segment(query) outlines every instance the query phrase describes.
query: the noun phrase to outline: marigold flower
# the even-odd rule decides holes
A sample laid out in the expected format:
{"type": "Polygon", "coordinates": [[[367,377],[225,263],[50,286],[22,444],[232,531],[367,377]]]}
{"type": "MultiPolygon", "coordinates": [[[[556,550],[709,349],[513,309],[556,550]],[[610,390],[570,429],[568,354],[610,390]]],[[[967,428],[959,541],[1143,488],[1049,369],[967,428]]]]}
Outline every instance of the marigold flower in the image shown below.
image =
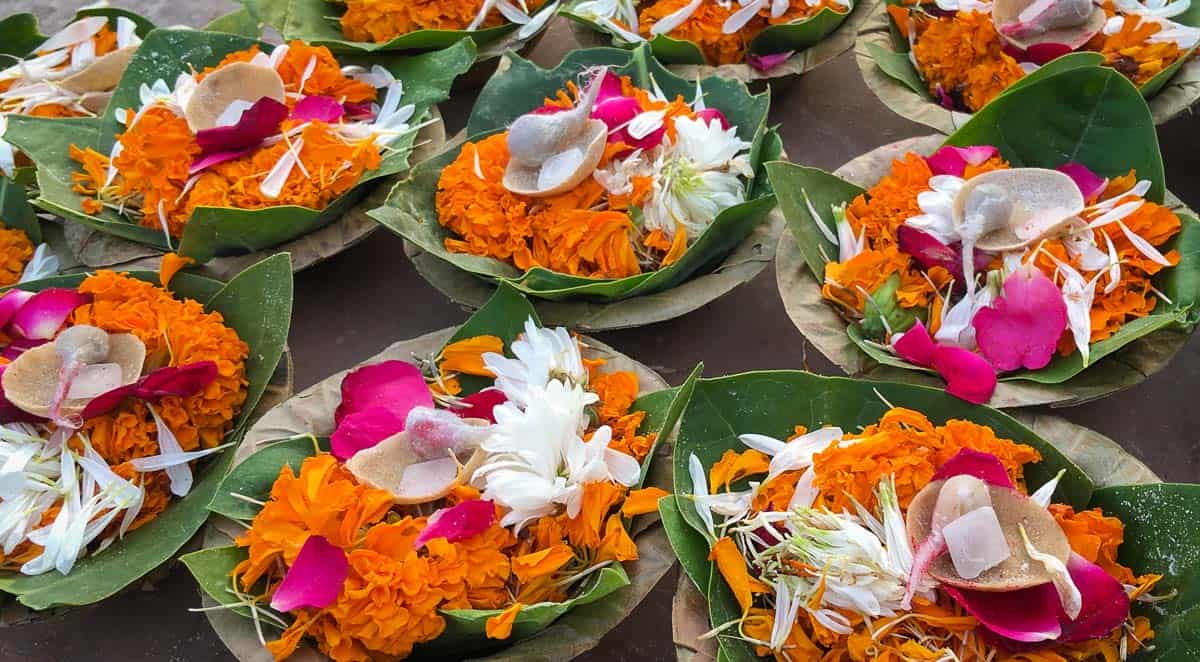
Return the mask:
{"type": "Polygon", "coordinates": [[[490,639],[507,639],[511,636],[513,626],[517,617],[523,606],[521,602],[515,602],[499,614],[495,616],[488,618],[485,625],[486,636],[490,639]]]}
{"type": "Polygon", "coordinates": [[[34,246],[26,234],[19,229],[6,227],[0,220],[0,287],[12,285],[18,282],[26,266],[34,254],[34,246]]]}

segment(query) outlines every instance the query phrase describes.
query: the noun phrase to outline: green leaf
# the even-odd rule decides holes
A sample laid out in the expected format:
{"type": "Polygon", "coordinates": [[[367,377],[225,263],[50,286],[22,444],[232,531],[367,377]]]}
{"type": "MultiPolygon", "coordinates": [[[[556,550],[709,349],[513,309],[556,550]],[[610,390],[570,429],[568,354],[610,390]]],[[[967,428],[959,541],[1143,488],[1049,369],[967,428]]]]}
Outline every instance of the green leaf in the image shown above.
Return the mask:
{"type": "MultiPolygon", "coordinates": [[[[750,194],[759,196],[723,211],[678,261],[657,271],[619,279],[592,279],[557,273],[536,267],[523,274],[511,265],[492,258],[449,252],[443,244],[448,232],[437,222],[436,193],[442,169],[455,160],[462,149],[457,147],[418,165],[392,192],[386,205],[368,213],[376,220],[438,258],[485,279],[507,281],[523,293],[543,299],[559,301],[584,299],[601,302],[609,302],[666,291],[713,267],[766,220],[776,201],[765,186],[752,186],[750,194]]],[[[654,79],[668,96],[682,95],[689,99],[695,96],[695,82],[679,78],[650,57],[647,47],[630,52],[608,47],[571,52],[558,67],[550,71],[510,54],[511,66],[488,82],[481,92],[466,129],[474,142],[505,129],[515,118],[534,109],[585,70],[599,66],[612,66],[617,74],[631,76],[636,83],[649,88],[654,79]]],[[[710,105],[721,109],[738,129],[741,138],[755,145],[752,161],[759,178],[766,178],[760,162],[776,153],[781,144],[765,124],[770,94],[750,95],[743,83],[712,77],[700,81],[710,105]]]]}
{"type": "MultiPolygon", "coordinates": [[[[1053,445],[1001,411],[969,404],[938,389],[902,384],[824,377],[798,371],[763,371],[699,381],[682,421],[674,452],[674,474],[676,495],[693,494],[693,486],[688,469],[689,456],[695,453],[705,467],[711,467],[727,449],[744,450],[738,435],[754,432],[785,440],[798,423],[812,429],[832,424],[850,432],[877,422],[889,407],[883,401],[922,412],[937,426],[951,419],[963,419],[991,427],[998,436],[1034,447],[1043,457],[1041,462],[1026,466],[1026,483],[1036,487],[1051,479],[1061,468],[1066,470],[1058,492],[1065,502],[1081,507],[1087,504],[1092,491],[1092,481],[1053,445]]],[[[705,528],[693,508],[682,508],[683,518],[699,532],[705,528]]]]}
{"type": "Polygon", "coordinates": [[[418,647],[417,654],[423,656],[453,650],[456,656],[472,655],[507,646],[519,640],[537,634],[572,609],[598,601],[630,583],[624,568],[618,563],[604,568],[583,582],[584,588],[573,597],[563,602],[545,602],[523,607],[517,616],[509,640],[499,641],[486,639],[485,628],[487,619],[500,614],[504,610],[480,610],[470,609],[441,611],[446,621],[446,629],[436,640],[418,647]]]}
{"type": "Polygon", "coordinates": [[[256,39],[262,36],[263,24],[255,15],[246,8],[242,8],[218,17],[205,26],[203,30],[211,32],[221,32],[256,39]]]}
{"type": "Polygon", "coordinates": [[[1132,83],[1115,70],[1097,67],[1071,69],[1012,89],[998,97],[947,139],[947,144],[959,146],[974,145],[995,145],[1014,167],[1054,167],[1069,162],[1081,162],[1103,177],[1116,177],[1135,169],[1139,178],[1151,181],[1153,185],[1147,199],[1161,203],[1165,193],[1165,177],[1154,124],[1148,108],[1132,83]],[[1074,94],[1062,94],[1063,89],[1074,90],[1074,94]]]}
{"type": "MultiPolygon", "coordinates": [[[[446,344],[451,344],[465,339],[483,335],[497,336],[502,340],[505,354],[511,357],[509,349],[512,343],[523,332],[526,320],[532,318],[535,323],[540,326],[540,321],[536,312],[525,297],[513,287],[502,283],[486,304],[477,310],[451,337],[446,344]]],[[[460,375],[458,379],[465,395],[469,395],[491,386],[493,380],[484,377],[469,375],[460,375]]]]}
{"type": "Polygon", "coordinates": [[[277,442],[262,447],[233,468],[224,478],[207,508],[214,513],[238,520],[251,520],[257,515],[261,507],[236,495],[264,502],[268,500],[274,483],[285,465],[290,466],[294,475],[298,475],[303,461],[319,450],[328,451],[328,439],[305,436],[277,442]]]}
{"type": "Polygon", "coordinates": [[[868,337],[880,339],[889,338],[892,332],[909,328],[915,322],[915,316],[912,310],[900,306],[896,297],[901,281],[899,274],[893,274],[885,282],[868,297],[865,303],[864,319],[860,324],[861,329],[868,337]]]}
{"type": "MultiPolygon", "coordinates": [[[[742,611],[735,597],[714,564],[710,563],[710,577],[707,589],[703,591],[708,598],[710,621],[715,627],[741,619],[742,611]]],[[[736,637],[736,628],[718,635],[719,659],[731,662],[756,662],[760,659],[755,655],[753,647],[747,642],[736,637]]]]}
{"type": "Polygon", "coordinates": [[[833,207],[846,204],[862,193],[864,189],[819,169],[785,162],[766,163],[766,170],[779,201],[780,207],[810,269],[820,282],[824,282],[824,270],[827,260],[838,257],[838,245],[829,240],[817,224],[823,226],[830,236],[836,237],[836,221],[832,211],[833,207]],[[814,211],[820,218],[813,218],[814,211]]]}
{"type": "Polygon", "coordinates": [[[0,20],[0,54],[20,58],[29,54],[46,39],[45,35],[40,34],[37,17],[30,13],[17,13],[0,20]]]}
{"type": "MultiPolygon", "coordinates": [[[[0,573],[0,591],[16,594],[21,603],[33,609],[90,604],[111,596],[167,561],[183,547],[207,519],[207,508],[233,458],[233,452],[224,452],[200,467],[195,485],[187,496],[173,503],[155,519],[99,553],[82,559],[67,577],[54,573],[30,577],[9,573],[0,573]]],[[[179,273],[171,281],[170,288],[176,295],[207,303],[207,309],[217,311],[250,347],[247,363],[248,395],[239,420],[245,422],[270,378],[281,355],[290,323],[292,277],[286,254],[267,259],[248,269],[227,285],[189,273],[179,273]]],[[[75,274],[20,284],[21,289],[36,291],[50,287],[77,287],[87,275],[75,274]]],[[[132,272],[130,276],[157,284],[158,275],[150,272],[132,272]]],[[[240,439],[240,425],[226,437],[234,442],[240,439]]]]}
{"type": "Polygon", "coordinates": [[[446,48],[466,38],[481,46],[498,41],[516,30],[518,26],[510,23],[501,26],[473,31],[459,30],[418,30],[381,43],[351,41],[343,35],[339,20],[345,10],[341,4],[324,0],[243,0],[247,9],[256,14],[267,24],[279,31],[285,40],[299,39],[311,44],[325,46],[335,53],[373,53],[399,51],[422,51],[446,48]]]}
{"type": "MultiPolygon", "coordinates": [[[[180,559],[204,592],[219,604],[226,605],[237,602],[228,590],[232,587],[232,572],[237,565],[248,558],[247,548],[232,546],[208,548],[182,555],[180,559]]],[[[249,609],[242,607],[232,607],[231,611],[245,618],[252,618],[249,609]]]]}
{"type": "MultiPolygon", "coordinates": [[[[138,89],[157,80],[174,81],[179,74],[217,65],[226,54],[247,48],[259,42],[233,34],[177,29],[158,29],[149,34],[130,63],[105,114],[98,118],[55,119],[12,116],[5,138],[35,160],[40,197],[34,203],[45,210],[106,233],[163,250],[169,249],[161,230],[139,226],[110,208],[93,217],[82,210],[83,198],[73,190],[72,175],[79,165],[69,157],[69,146],[88,147],[107,155],[123,126],[114,116],[119,108],[140,107],[138,89]]],[[[206,207],[196,208],[179,241],[179,252],[202,263],[218,256],[241,254],[266,249],[311,232],[334,221],[370,190],[370,185],[409,168],[408,160],[416,135],[414,131],[393,141],[379,168],[364,174],[357,185],[322,210],[285,206],[253,210],[206,207]]],[[[456,77],[469,69],[475,58],[475,46],[470,40],[463,40],[444,50],[411,57],[389,56],[370,60],[386,68],[405,83],[405,102],[417,106],[414,124],[427,117],[431,106],[448,98],[450,86],[456,77]]],[[[360,59],[343,57],[342,64],[361,63],[360,59]]]]}
{"type": "Polygon", "coordinates": [[[904,85],[921,96],[934,102],[933,98],[929,93],[922,78],[913,65],[906,52],[900,52],[889,50],[878,44],[868,44],[868,52],[878,67],[886,74],[904,85]]]}
{"type": "Polygon", "coordinates": [[[25,188],[9,179],[0,176],[0,220],[5,226],[23,231],[35,246],[43,242],[41,228],[32,205],[28,201],[25,188]]]}
{"type": "Polygon", "coordinates": [[[713,572],[713,565],[708,559],[710,550],[707,539],[687,523],[681,512],[682,508],[692,508],[690,501],[680,505],[680,496],[670,495],[658,500],[659,514],[665,531],[685,573],[703,594],[707,594],[710,579],[713,572]]]}
{"type": "Polygon", "coordinates": [[[1157,595],[1179,592],[1174,598],[1148,606],[1136,606],[1135,610],[1149,618],[1155,631],[1153,653],[1140,655],[1131,659],[1188,660],[1200,658],[1200,530],[1184,523],[1194,523],[1200,513],[1200,484],[1153,484],[1147,485],[1110,487],[1097,490],[1093,496],[1092,506],[1101,507],[1106,514],[1118,517],[1124,524],[1124,541],[1119,550],[1119,562],[1131,567],[1135,575],[1152,573],[1165,575],[1154,591],[1157,595]]]}
{"type": "Polygon", "coordinates": [[[656,437],[655,443],[647,454],[642,463],[641,475],[637,487],[643,487],[651,469],[651,464],[657,455],[655,451],[674,432],[683,413],[690,401],[703,370],[703,363],[697,365],[682,385],[676,388],[662,390],[639,397],[632,405],[631,411],[645,411],[647,414],[639,430],[639,434],[655,433],[656,437]]]}

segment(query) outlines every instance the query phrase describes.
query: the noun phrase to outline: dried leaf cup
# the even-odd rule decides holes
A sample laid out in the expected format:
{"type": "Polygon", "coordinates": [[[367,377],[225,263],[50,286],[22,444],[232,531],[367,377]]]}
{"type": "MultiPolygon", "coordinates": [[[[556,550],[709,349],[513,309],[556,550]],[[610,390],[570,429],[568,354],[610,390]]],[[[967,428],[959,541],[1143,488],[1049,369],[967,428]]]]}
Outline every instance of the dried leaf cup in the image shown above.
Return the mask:
{"type": "MultiPolygon", "coordinates": [[[[616,3],[593,0],[569,0],[560,12],[572,21],[572,28],[579,42],[588,47],[611,45],[624,48],[633,48],[648,42],[656,58],[684,78],[713,75],[749,82],[801,74],[826,63],[852,47],[860,26],[873,12],[874,0],[864,0],[837,7],[825,6],[814,14],[788,22],[776,22],[760,30],[746,45],[745,55],[737,62],[714,62],[696,42],[673,37],[671,33],[649,35],[628,30],[630,9],[635,16],[656,3],[653,1],[622,0],[616,3]]],[[[760,16],[770,16],[770,7],[759,1],[760,16]]],[[[719,9],[714,11],[735,13],[742,8],[735,4],[727,10],[719,9]]]]}
{"type": "MultiPolygon", "coordinates": [[[[529,21],[522,24],[510,21],[509,13],[503,13],[491,3],[487,23],[474,28],[454,29],[447,27],[419,29],[390,37],[399,19],[389,19],[389,13],[407,11],[402,2],[387,8],[356,1],[354,28],[361,40],[352,39],[342,27],[341,21],[350,11],[346,2],[326,0],[248,0],[245,4],[247,11],[288,39],[299,39],[315,45],[323,45],[336,53],[372,55],[404,53],[412,54],[447,48],[464,39],[471,39],[477,46],[475,65],[456,82],[455,89],[472,89],[482,84],[495,68],[497,59],[509,50],[525,52],[537,44],[558,7],[558,0],[546,0],[528,14],[529,21]],[[499,21],[491,20],[495,16],[501,16],[499,21]],[[366,39],[377,35],[378,39],[366,39]]],[[[448,26],[456,20],[470,21],[475,18],[453,13],[438,24],[448,26]]],[[[439,4],[425,0],[422,7],[415,8],[415,12],[434,12],[439,4]]]]}
{"type": "MultiPolygon", "coordinates": [[[[924,80],[913,62],[909,38],[897,26],[889,12],[907,6],[901,3],[886,0],[874,8],[872,14],[861,27],[855,48],[857,64],[868,87],[895,113],[949,135],[970,119],[970,113],[953,100],[951,91],[941,98],[934,94],[935,88],[924,80]]],[[[1196,46],[1191,46],[1170,65],[1139,86],[1139,91],[1149,104],[1155,125],[1162,124],[1186,111],[1200,96],[1196,83],[1200,78],[1200,65],[1193,56],[1196,46]]],[[[1106,56],[1096,51],[1080,50],[1066,54],[1059,53],[1001,92],[998,97],[1020,85],[1078,67],[1102,65],[1106,56]]],[[[1190,30],[1200,26],[1200,13],[1194,8],[1170,19],[1190,30]]]]}
{"type": "MultiPolygon", "coordinates": [[[[416,125],[430,120],[434,104],[447,98],[452,81],[469,67],[474,57],[474,46],[467,40],[442,51],[407,58],[398,56],[374,61],[405,86],[401,103],[414,106],[410,129],[394,138],[375,169],[365,170],[356,183],[321,209],[296,206],[269,206],[259,209],[200,206],[188,217],[178,243],[165,237],[164,228],[143,227],[124,214],[122,208],[105,205],[95,214],[97,201],[76,192],[76,176],[82,165],[71,157],[71,145],[103,155],[111,155],[116,137],[125,127],[117,116],[128,108],[141,108],[142,91],[153,95],[155,81],[176,81],[178,76],[218,65],[227,55],[265,44],[232,34],[171,29],[152,32],[132,60],[108,110],[102,117],[51,121],[39,118],[14,117],[5,138],[28,153],[38,166],[38,207],[94,230],[161,251],[174,250],[203,264],[219,256],[241,255],[270,248],[311,233],[333,223],[370,190],[370,185],[408,168],[417,137],[416,125]]],[[[338,63],[351,64],[350,58],[341,58],[338,63]]]]}
{"type": "MultiPolygon", "coordinates": [[[[980,396],[994,407],[1013,407],[1039,404],[1070,405],[1101,397],[1138,383],[1165,366],[1186,341],[1196,324],[1193,308],[1198,292],[1192,246],[1200,237],[1196,217],[1167,192],[1150,114],[1134,87],[1114,71],[1095,67],[1074,70],[1009,91],[945,141],[945,146],[995,146],[1011,167],[1057,168],[1072,160],[1108,177],[1134,172],[1149,183],[1145,201],[1163,205],[1179,218],[1179,233],[1160,247],[1164,251],[1178,251],[1179,263],[1158,272],[1149,282],[1163,296],[1146,316],[1128,320],[1112,336],[1089,344],[1090,355],[1086,365],[1079,351],[1054,356],[1042,368],[1014,370],[1005,367],[991,396],[980,396]],[[1061,95],[1061,89],[1078,89],[1077,95],[1061,95]]],[[[880,148],[831,174],[812,168],[779,163],[768,166],[791,232],[781,245],[776,265],[780,291],[790,316],[809,342],[850,375],[934,385],[944,383],[934,370],[907,361],[879,342],[882,331],[864,331],[863,321],[843,316],[822,295],[827,257],[839,256],[839,248],[821,229],[833,228],[833,206],[849,203],[888,174],[894,159],[903,160],[909,151],[928,158],[943,146],[941,139],[930,137],[880,148]],[[814,224],[813,214],[820,216],[821,228],[814,224]]],[[[903,333],[913,322],[899,321],[891,330],[903,333]]]]}
{"type": "MultiPolygon", "coordinates": [[[[737,130],[736,137],[749,145],[749,167],[754,176],[743,185],[745,201],[723,209],[681,255],[667,266],[620,278],[591,278],[552,271],[536,265],[523,272],[511,263],[491,257],[449,251],[445,243],[456,236],[440,223],[437,199],[443,170],[465,153],[462,147],[453,148],[419,165],[393,189],[386,205],[370,212],[371,216],[412,244],[418,267],[433,284],[458,302],[479,306],[480,288],[459,273],[489,285],[505,282],[532,298],[546,318],[596,329],[637,326],[681,314],[712,300],[755,275],[762,266],[764,248],[774,245],[774,224],[771,214],[776,202],[760,164],[779,156],[783,150],[779,136],[765,125],[770,92],[752,96],[741,83],[713,77],[698,81],[711,108],[719,110],[737,130]]],[[[631,52],[604,48],[572,52],[556,69],[545,70],[512,54],[482,92],[468,123],[467,133],[472,144],[499,135],[515,119],[536,109],[584,72],[607,66],[611,75],[631,77],[634,85],[647,90],[658,87],[670,98],[696,96],[697,83],[677,77],[652,58],[647,46],[631,52]]]]}
{"type": "MultiPolygon", "coordinates": [[[[464,349],[481,339],[508,347],[537,320],[533,307],[514,289],[505,286],[462,326],[399,342],[352,370],[332,376],[269,412],[253,427],[238,450],[234,466],[209,506],[215,516],[205,537],[205,548],[183,558],[202,589],[209,621],[238,660],[263,660],[271,658],[262,641],[273,642],[292,617],[305,618],[306,609],[293,614],[260,613],[258,620],[264,631],[256,635],[253,615],[230,590],[231,573],[247,558],[247,547],[236,546],[233,540],[247,530],[233,521],[256,525],[262,502],[272,501],[273,485],[282,471],[297,471],[316,454],[337,453],[351,419],[365,402],[347,386],[372,370],[435,357],[438,361],[424,364],[436,374],[464,349]]],[[[625,522],[638,550],[637,564],[612,563],[575,584],[563,601],[523,605],[517,613],[506,636],[487,638],[506,609],[441,609],[435,617],[445,624],[438,634],[419,638],[412,656],[495,660],[568,659],[595,646],[604,634],[624,619],[666,572],[672,563],[663,531],[652,518],[638,517],[625,522]]],[[[657,433],[656,441],[645,457],[638,486],[668,488],[669,438],[686,399],[647,368],[594,341],[586,340],[585,358],[607,360],[603,371],[620,371],[636,378],[641,392],[629,411],[632,416],[643,417],[637,434],[657,433]]],[[[459,372],[431,382],[435,386],[453,379],[461,388],[460,395],[468,398],[496,392],[491,378],[459,372]]],[[[310,642],[298,654],[325,659],[310,642]]],[[[345,466],[356,472],[363,466],[354,464],[365,451],[358,451],[345,466]]],[[[455,535],[443,527],[435,537],[455,535]]],[[[418,564],[425,554],[406,561],[418,564]]],[[[470,543],[471,538],[446,538],[470,543]]],[[[392,654],[408,655],[396,648],[392,654]]],[[[378,619],[391,618],[381,612],[378,619]]]]}
{"type": "MultiPolygon", "coordinates": [[[[54,570],[31,576],[11,571],[0,572],[0,591],[14,597],[19,604],[34,611],[91,604],[104,600],[140,580],[175,556],[200,528],[209,515],[206,508],[233,459],[234,452],[210,452],[191,464],[196,474],[185,497],[171,500],[157,516],[98,550],[91,544],[66,575],[54,570]]],[[[177,299],[202,303],[204,312],[219,312],[225,325],[235,331],[248,350],[245,360],[245,399],[234,415],[221,443],[237,443],[256,414],[255,407],[272,385],[279,382],[278,372],[290,324],[292,297],[291,270],[287,254],[279,254],[248,269],[226,284],[184,272],[175,274],[167,289],[177,299]]],[[[63,276],[18,285],[19,290],[42,293],[48,299],[29,298],[13,322],[24,327],[23,310],[36,304],[40,315],[55,314],[54,299],[77,302],[76,288],[90,277],[82,274],[63,276]]],[[[162,381],[161,377],[185,378],[175,366],[150,373],[160,391],[151,394],[148,380],[138,380],[126,395],[155,401],[159,409],[165,393],[184,388],[178,380],[172,385],[162,381]]],[[[159,285],[159,273],[135,272],[126,277],[159,285]]],[[[85,458],[76,462],[82,464],[97,451],[85,452],[76,445],[70,455],[85,458]]],[[[133,407],[137,402],[114,395],[116,407],[133,407]]],[[[131,423],[142,420],[133,413],[119,413],[131,423]]],[[[59,323],[71,309],[58,307],[59,323]]],[[[124,304],[132,310],[146,302],[130,301],[124,304]]],[[[165,356],[154,356],[151,361],[160,366],[165,356]]],[[[87,465],[91,473],[106,461],[87,465]]],[[[93,432],[92,443],[101,444],[99,433],[93,432]]],[[[18,344],[10,344],[6,349],[15,353],[18,344]]],[[[24,429],[11,423],[4,426],[9,429],[24,429]]],[[[4,416],[13,416],[11,403],[4,416]]],[[[147,467],[146,477],[158,474],[147,467]]],[[[171,453],[165,446],[158,451],[151,452],[171,453]]]]}
{"type": "MultiPolygon", "coordinates": [[[[927,457],[874,455],[873,434],[886,434],[901,419],[934,443],[963,444],[963,451],[947,450],[942,454],[1001,459],[1004,469],[1015,470],[1029,491],[1057,480],[1050,500],[1056,520],[1097,517],[1123,524],[1123,542],[1103,537],[1107,558],[1096,561],[1107,568],[1127,565],[1134,575],[1163,574],[1152,593],[1173,596],[1160,602],[1134,600],[1120,619],[1154,631],[1147,644],[1128,642],[1138,659],[1173,660],[1195,655],[1194,627],[1185,617],[1197,598],[1189,588],[1198,564],[1194,540],[1169,533],[1171,525],[1197,508],[1200,485],[1161,483],[1150,470],[1108,438],[1053,417],[1025,415],[1015,418],[990,408],[967,404],[935,389],[902,384],[830,378],[794,371],[766,371],[699,380],[680,424],[674,459],[676,493],[660,501],[660,514],[684,570],[673,611],[677,657],[682,660],[719,658],[748,661],[772,658],[768,645],[758,649],[741,632],[759,633],[761,641],[775,637],[754,629],[773,612],[756,598],[750,617],[739,626],[745,607],[738,602],[770,587],[734,579],[730,567],[742,561],[726,549],[710,554],[713,539],[696,506],[701,492],[732,496],[754,488],[761,499],[777,495],[756,468],[734,476],[731,485],[697,487],[696,475],[709,482],[717,464],[729,469],[728,453],[753,454],[738,436],[761,436],[783,440],[830,425],[848,431],[847,437],[866,436],[862,456],[879,458],[880,466],[924,466],[941,450],[927,457]],[[1002,448],[1018,448],[1022,457],[999,454],[1002,448]]],[[[829,630],[813,636],[809,615],[828,605],[806,603],[794,617],[813,638],[789,637],[786,641],[818,651],[847,644],[846,637],[829,630]]],[[[819,451],[810,467],[791,474],[815,473],[816,486],[825,485],[843,450],[819,451]]],[[[894,482],[901,505],[930,481],[930,474],[917,469],[894,482]]],[[[830,501],[823,489],[818,492],[818,510],[799,508],[791,512],[815,519],[855,517],[856,510],[819,509],[830,501]]],[[[889,651],[897,645],[895,629],[883,626],[894,618],[887,615],[872,618],[878,638],[868,644],[889,651]]],[[[960,628],[994,647],[997,640],[968,615],[960,628]]],[[[894,606],[895,594],[887,595],[885,579],[864,583],[862,591],[882,596],[881,603],[894,606]]],[[[899,537],[880,544],[883,566],[892,567],[891,541],[909,542],[902,530],[899,537]]],[[[947,596],[934,607],[944,616],[963,614],[947,596]]],[[[842,586],[834,586],[837,568],[832,568],[824,596],[841,595],[842,586]]],[[[934,619],[923,628],[928,635],[945,622],[934,619]]],[[[1125,589],[1104,571],[1105,581],[1125,595],[1125,589]]],[[[870,512],[874,496],[866,501],[856,485],[857,498],[870,512]]],[[[1118,628],[1111,646],[1115,653],[1125,632],[1118,628]]],[[[916,644],[937,648],[938,643],[917,637],[916,644]]],[[[719,532],[726,518],[714,513],[714,522],[719,532]]],[[[796,552],[819,554],[820,544],[796,552]]],[[[882,525],[876,534],[862,529],[871,539],[886,532],[882,525]]],[[[1055,640],[1026,645],[1039,650],[1055,640]]],[[[838,548],[852,555],[855,542],[838,548]]],[[[981,619],[992,624],[994,614],[980,613],[981,619]]],[[[828,541],[836,547],[839,533],[835,531],[828,541]]],[[[856,447],[842,442],[841,450],[856,447]]],[[[1052,607],[1058,598],[1050,591],[1052,607]]]]}

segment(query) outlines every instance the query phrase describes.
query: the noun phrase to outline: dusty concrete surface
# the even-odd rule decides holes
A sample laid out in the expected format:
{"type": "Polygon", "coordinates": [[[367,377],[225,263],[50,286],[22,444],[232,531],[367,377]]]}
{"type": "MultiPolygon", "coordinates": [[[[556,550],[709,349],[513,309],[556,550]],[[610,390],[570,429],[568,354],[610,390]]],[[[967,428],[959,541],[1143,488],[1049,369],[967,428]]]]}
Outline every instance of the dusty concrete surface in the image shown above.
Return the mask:
{"type": "MultiPolygon", "coordinates": [[[[229,0],[130,0],[123,2],[110,2],[109,4],[136,11],[160,25],[180,25],[202,26],[219,16],[229,12],[240,6],[229,0]]],[[[58,0],[4,0],[0,14],[6,15],[19,12],[31,12],[38,16],[44,33],[49,34],[66,24],[74,14],[77,8],[86,3],[58,0]]]]}
{"type": "MultiPolygon", "coordinates": [[[[295,313],[290,342],[295,362],[297,390],[374,354],[392,342],[463,322],[467,314],[423,281],[403,255],[402,241],[382,230],[363,243],[332,260],[297,275],[295,313]]],[[[0,660],[98,662],[116,660],[228,661],[232,659],[201,615],[186,611],[200,600],[185,569],[176,566],[168,579],[152,591],[136,592],[38,624],[14,627],[0,632],[0,660]]],[[[807,345],[787,318],[777,294],[773,267],[766,269],[757,279],[702,309],[681,318],[642,329],[600,334],[600,339],[658,370],[669,382],[678,384],[701,359],[709,376],[770,368],[807,368],[823,374],[840,374],[807,345]]],[[[875,146],[931,131],[890,114],[865,87],[850,53],[811,73],[773,85],[772,121],[779,123],[791,159],[830,170],[875,146]]],[[[1194,339],[1167,370],[1119,396],[1055,413],[1120,441],[1166,480],[1200,481],[1200,455],[1189,415],[1200,378],[1200,340],[1194,339]]],[[[673,571],[623,625],[609,635],[597,650],[579,659],[594,662],[657,661],[671,659],[670,600],[677,576],[673,571]]],[[[1200,155],[1194,137],[1200,125],[1190,114],[1159,128],[1170,187],[1194,208],[1200,208],[1200,155]]],[[[201,25],[234,7],[228,0],[132,0],[126,4],[161,22],[201,25]]],[[[558,22],[533,55],[542,66],[553,64],[576,45],[565,25],[558,22]]],[[[71,3],[0,0],[4,13],[30,9],[52,21],[45,26],[52,30],[74,11],[71,3]]],[[[451,134],[464,126],[474,98],[470,92],[458,95],[442,108],[451,134]]]]}

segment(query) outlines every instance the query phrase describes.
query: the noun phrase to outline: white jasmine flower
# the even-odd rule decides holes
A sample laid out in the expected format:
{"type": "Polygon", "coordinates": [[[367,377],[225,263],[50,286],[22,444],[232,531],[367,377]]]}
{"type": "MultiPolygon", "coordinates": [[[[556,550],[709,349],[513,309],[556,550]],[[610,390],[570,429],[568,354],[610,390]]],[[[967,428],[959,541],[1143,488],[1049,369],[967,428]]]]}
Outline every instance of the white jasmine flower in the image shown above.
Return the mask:
{"type": "Polygon", "coordinates": [[[930,178],[929,183],[932,190],[923,192],[918,195],[918,204],[923,214],[906,219],[903,224],[926,233],[947,245],[961,241],[954,220],[954,199],[965,183],[964,179],[950,175],[939,175],[930,178]]]}
{"type": "Polygon", "coordinates": [[[604,27],[626,42],[636,43],[646,41],[639,33],[639,20],[637,10],[632,0],[589,0],[576,5],[571,9],[572,13],[604,27]]]}
{"type": "Polygon", "coordinates": [[[706,121],[681,117],[674,120],[678,138],[675,144],[663,150],[656,163],[659,176],[655,178],[651,199],[644,210],[645,227],[649,231],[660,230],[669,238],[673,237],[677,226],[682,226],[692,238],[701,235],[721,211],[745,201],[746,188],[742,178],[753,176],[747,152],[751,145],[738,137],[736,128],[724,129],[718,119],[706,121]]]}
{"type": "Polygon", "coordinates": [[[484,364],[496,377],[494,386],[504,392],[508,399],[519,406],[523,406],[536,399],[552,380],[560,380],[570,386],[582,386],[588,382],[588,373],[582,359],[579,344],[565,328],[540,328],[531,317],[525,321],[525,333],[512,343],[510,349],[515,358],[510,358],[494,353],[484,353],[483,358],[484,364]]]}

